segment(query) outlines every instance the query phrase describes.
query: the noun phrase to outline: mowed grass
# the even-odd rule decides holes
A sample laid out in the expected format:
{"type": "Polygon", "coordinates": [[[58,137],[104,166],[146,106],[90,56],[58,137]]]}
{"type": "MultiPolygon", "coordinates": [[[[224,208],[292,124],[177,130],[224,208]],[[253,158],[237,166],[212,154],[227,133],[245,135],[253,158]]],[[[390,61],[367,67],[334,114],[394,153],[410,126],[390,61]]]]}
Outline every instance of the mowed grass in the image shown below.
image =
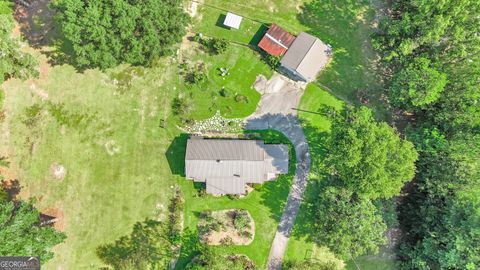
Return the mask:
{"type": "Polygon", "coordinates": [[[23,189],[21,193],[22,198],[36,197],[38,209],[55,208],[61,210],[64,214],[66,241],[55,248],[55,258],[43,267],[47,269],[97,269],[102,265],[94,252],[98,245],[108,243],[130,232],[133,224],[147,217],[164,217],[175,180],[172,176],[164,153],[178,131],[171,125],[165,129],[158,127],[159,115],[169,114],[168,104],[173,94],[162,90],[169,82],[164,82],[166,65],[147,72],[143,77],[131,81],[132,87],[121,94],[107,74],[94,70],[79,74],[72,67],[64,65],[51,69],[47,80],[22,82],[18,80],[11,80],[4,85],[6,96],[4,107],[7,113],[10,133],[11,166],[18,171],[23,189]],[[62,180],[55,179],[51,172],[51,164],[60,164],[66,168],[66,177],[62,180]]]}

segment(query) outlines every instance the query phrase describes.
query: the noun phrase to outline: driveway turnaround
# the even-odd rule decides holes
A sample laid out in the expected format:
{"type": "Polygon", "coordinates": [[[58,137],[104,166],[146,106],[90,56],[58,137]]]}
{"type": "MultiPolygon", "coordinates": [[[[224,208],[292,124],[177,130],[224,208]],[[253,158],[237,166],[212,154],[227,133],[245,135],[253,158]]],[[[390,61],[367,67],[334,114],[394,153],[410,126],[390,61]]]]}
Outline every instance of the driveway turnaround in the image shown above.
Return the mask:
{"type": "Polygon", "coordinates": [[[310,157],[308,145],[302,128],[296,114],[296,109],[304,90],[305,84],[294,82],[279,74],[276,74],[268,81],[260,75],[254,85],[255,89],[261,93],[262,97],[256,112],[247,118],[246,123],[246,128],[251,130],[274,129],[283,133],[292,143],[296,152],[296,172],[280,222],[272,244],[268,260],[268,270],[274,270],[281,269],[283,259],[286,249],[288,240],[290,236],[297,216],[307,183],[308,176],[310,168],[310,157]]]}

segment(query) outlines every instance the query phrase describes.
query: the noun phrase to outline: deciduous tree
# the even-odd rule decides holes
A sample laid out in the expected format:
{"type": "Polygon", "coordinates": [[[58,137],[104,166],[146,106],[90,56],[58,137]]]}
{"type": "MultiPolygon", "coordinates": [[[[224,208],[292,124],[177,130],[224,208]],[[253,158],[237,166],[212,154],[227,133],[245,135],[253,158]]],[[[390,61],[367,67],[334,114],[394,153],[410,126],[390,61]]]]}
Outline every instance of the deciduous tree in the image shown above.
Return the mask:
{"type": "Polygon", "coordinates": [[[29,202],[22,201],[8,202],[4,201],[0,203],[0,237],[1,241],[0,250],[0,256],[10,256],[14,255],[23,256],[39,256],[42,262],[46,262],[53,257],[53,252],[51,252],[51,248],[60,243],[66,238],[65,234],[57,231],[53,227],[40,225],[40,212],[29,202]]]}
{"type": "Polygon", "coordinates": [[[326,162],[336,180],[345,185],[349,190],[354,191],[360,195],[371,199],[380,198],[389,198],[398,194],[404,183],[412,179],[414,175],[415,165],[417,154],[412,143],[400,138],[399,134],[385,123],[377,123],[373,118],[371,110],[365,107],[358,108],[347,108],[343,117],[337,117],[332,127],[332,133],[329,145],[329,156],[326,162]]]}

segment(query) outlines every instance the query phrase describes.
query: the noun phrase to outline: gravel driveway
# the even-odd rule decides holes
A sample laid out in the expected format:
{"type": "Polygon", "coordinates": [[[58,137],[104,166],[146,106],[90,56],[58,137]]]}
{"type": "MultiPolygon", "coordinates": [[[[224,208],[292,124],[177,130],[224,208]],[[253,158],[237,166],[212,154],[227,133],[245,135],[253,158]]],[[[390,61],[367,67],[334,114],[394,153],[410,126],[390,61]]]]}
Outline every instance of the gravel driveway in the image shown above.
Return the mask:
{"type": "Polygon", "coordinates": [[[280,131],[291,140],[296,152],[296,173],[288,197],[287,202],[274,239],[271,248],[268,260],[268,269],[271,270],[281,269],[282,262],[286,249],[288,240],[290,236],[297,216],[307,183],[308,176],[310,168],[310,156],[307,142],[294,108],[297,108],[301,97],[303,95],[305,84],[293,82],[281,75],[276,74],[268,81],[260,74],[255,83],[255,89],[261,93],[262,97],[256,112],[247,118],[246,123],[246,129],[274,129],[280,131]]]}

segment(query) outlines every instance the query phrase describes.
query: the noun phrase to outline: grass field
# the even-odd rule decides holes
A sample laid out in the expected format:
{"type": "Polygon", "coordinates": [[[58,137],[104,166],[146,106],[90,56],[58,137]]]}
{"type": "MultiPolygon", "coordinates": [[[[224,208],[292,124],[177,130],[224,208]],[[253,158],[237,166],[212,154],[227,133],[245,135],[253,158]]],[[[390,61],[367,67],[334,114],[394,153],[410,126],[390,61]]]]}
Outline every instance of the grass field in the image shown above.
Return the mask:
{"type": "MultiPolygon", "coordinates": [[[[164,78],[164,73],[153,70],[148,71],[142,78],[132,80],[130,89],[122,93],[112,84],[109,75],[96,71],[88,71],[84,74],[79,74],[71,66],[59,66],[52,69],[47,80],[34,82],[9,81],[4,87],[7,91],[5,106],[8,116],[12,167],[17,170],[23,186],[22,197],[36,197],[39,209],[52,208],[60,209],[65,215],[65,231],[68,237],[65,243],[58,246],[55,257],[45,268],[52,269],[60,266],[66,269],[77,269],[98,268],[100,264],[94,253],[99,244],[109,242],[130,231],[134,223],[147,217],[162,215],[166,210],[167,202],[172,193],[170,188],[176,181],[171,175],[164,152],[178,131],[171,124],[166,130],[158,127],[159,115],[170,113],[164,103],[169,103],[172,93],[164,91],[153,91],[164,78]],[[50,171],[51,166],[56,163],[63,165],[67,173],[63,180],[54,179],[50,171]]],[[[160,71],[166,68],[158,67],[160,71]]]]}
{"type": "MultiPolygon", "coordinates": [[[[7,114],[8,144],[0,141],[0,147],[8,148],[12,166],[24,186],[22,197],[36,197],[39,209],[54,208],[63,211],[67,241],[56,248],[55,258],[46,265],[45,269],[97,269],[102,265],[95,254],[95,248],[130,232],[132,224],[147,217],[164,217],[175,184],[180,185],[186,198],[185,213],[186,239],[177,268],[181,269],[195,254],[197,214],[208,209],[242,208],[249,210],[257,225],[255,241],[249,246],[217,247],[224,253],[242,253],[247,255],[261,267],[265,265],[291,179],[291,175],[258,188],[245,199],[233,200],[228,198],[198,197],[198,188],[184,178],[178,166],[182,164],[185,139],[172,116],[170,106],[171,100],[180,93],[188,96],[192,104],[191,118],[203,119],[213,116],[218,109],[225,117],[245,117],[254,111],[260,96],[251,86],[258,74],[270,77],[273,72],[260,59],[258,54],[246,46],[231,44],[225,54],[211,56],[194,46],[186,49],[187,66],[203,62],[208,72],[208,81],[198,86],[186,86],[179,71],[180,61],[175,58],[165,58],[152,68],[132,68],[124,66],[105,72],[90,69],[80,74],[70,65],[60,65],[50,69],[47,76],[31,81],[11,80],[1,87],[6,90],[5,107],[7,114]],[[67,174],[63,180],[54,179],[50,166],[59,163],[66,168],[67,174]],[[233,97],[237,94],[245,95],[249,102],[236,102],[233,97]],[[230,69],[230,74],[224,78],[218,75],[221,67],[230,69]],[[224,98],[218,93],[223,86],[232,94],[224,98]]],[[[303,122],[313,156],[312,177],[318,177],[324,155],[324,140],[330,128],[330,119],[320,113],[323,105],[341,108],[344,103],[337,98],[356,103],[356,90],[366,88],[372,96],[377,95],[379,86],[372,68],[375,58],[369,47],[370,25],[373,13],[364,1],[313,0],[306,4],[299,0],[273,0],[242,2],[230,0],[206,0],[199,10],[199,18],[194,23],[193,31],[224,38],[235,43],[248,44],[256,41],[263,30],[262,25],[274,22],[295,34],[304,31],[311,32],[334,47],[334,61],[321,75],[317,82],[330,88],[331,94],[313,83],[309,86],[301,102],[299,115],[303,122]],[[239,31],[226,29],[218,24],[227,10],[246,16],[239,31]]],[[[297,231],[289,242],[286,259],[313,258],[331,260],[341,264],[327,248],[315,246],[297,231]]],[[[358,258],[356,262],[363,269],[377,269],[393,265],[392,260],[375,256],[358,258]]],[[[304,215],[300,214],[298,223],[308,223],[304,215]]],[[[351,262],[347,262],[348,269],[355,269],[351,262]]],[[[372,106],[382,107],[373,101],[372,106]]]]}

